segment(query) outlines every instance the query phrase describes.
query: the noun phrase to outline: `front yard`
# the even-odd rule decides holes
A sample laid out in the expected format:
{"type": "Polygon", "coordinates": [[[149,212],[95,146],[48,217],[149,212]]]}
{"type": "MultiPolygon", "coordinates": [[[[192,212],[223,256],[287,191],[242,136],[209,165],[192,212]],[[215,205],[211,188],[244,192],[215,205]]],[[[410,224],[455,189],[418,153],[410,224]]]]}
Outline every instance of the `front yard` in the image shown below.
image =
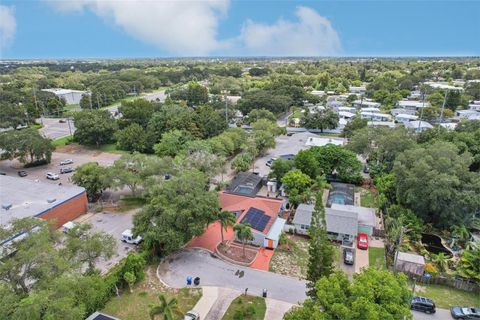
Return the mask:
{"type": "Polygon", "coordinates": [[[308,252],[308,240],[307,238],[296,235],[285,234],[287,240],[286,243],[276,248],[270,263],[270,271],[281,274],[295,277],[305,279],[307,273],[309,253],[308,252]]]}
{"type": "Polygon", "coordinates": [[[247,320],[263,320],[265,315],[266,310],[266,306],[265,299],[260,297],[246,295],[242,295],[233,300],[222,319],[225,320],[236,320],[240,319],[247,320]]]}
{"type": "Polygon", "coordinates": [[[106,313],[124,320],[149,320],[149,305],[159,305],[158,295],[161,293],[165,295],[168,300],[174,297],[178,300],[178,306],[181,313],[174,315],[174,319],[183,319],[183,314],[192,309],[200,298],[202,294],[200,289],[185,289],[176,290],[165,288],[156,277],[154,267],[149,267],[145,273],[145,279],[134,287],[131,294],[127,289],[122,293],[120,297],[112,297],[105,307],[102,312],[106,313]]]}
{"type": "MultiPolygon", "coordinates": [[[[440,285],[430,284],[416,283],[415,294],[416,295],[432,299],[435,303],[438,308],[448,309],[453,306],[461,306],[480,307],[480,298],[475,293],[440,285]]],[[[412,282],[409,284],[413,286],[412,282]]]]}

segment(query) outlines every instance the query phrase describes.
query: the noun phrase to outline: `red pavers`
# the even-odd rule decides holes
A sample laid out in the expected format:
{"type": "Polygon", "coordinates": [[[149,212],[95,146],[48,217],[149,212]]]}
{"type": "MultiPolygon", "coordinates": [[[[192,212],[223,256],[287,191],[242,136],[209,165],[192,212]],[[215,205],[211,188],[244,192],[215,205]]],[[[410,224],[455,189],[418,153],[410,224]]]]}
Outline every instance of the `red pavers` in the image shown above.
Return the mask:
{"type": "MultiPolygon", "coordinates": [[[[194,237],[186,246],[190,248],[197,247],[206,249],[212,252],[214,252],[217,245],[221,242],[220,223],[217,221],[208,226],[204,233],[200,236],[194,237]]],[[[224,240],[234,240],[235,237],[233,229],[230,225],[227,230],[223,229],[224,236],[224,240]]]]}
{"type": "Polygon", "coordinates": [[[269,265],[271,260],[273,256],[274,250],[268,249],[261,247],[259,251],[256,258],[252,264],[249,266],[252,268],[267,271],[269,271],[269,265]]]}

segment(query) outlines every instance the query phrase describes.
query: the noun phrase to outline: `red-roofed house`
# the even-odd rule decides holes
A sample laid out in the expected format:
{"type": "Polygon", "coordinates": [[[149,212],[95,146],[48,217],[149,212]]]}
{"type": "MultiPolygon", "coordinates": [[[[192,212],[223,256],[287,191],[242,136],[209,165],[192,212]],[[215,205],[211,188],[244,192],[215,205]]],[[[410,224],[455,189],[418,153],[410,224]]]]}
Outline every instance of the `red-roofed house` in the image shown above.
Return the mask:
{"type": "Polygon", "coordinates": [[[278,245],[278,241],[283,230],[286,220],[278,217],[283,208],[283,200],[270,198],[246,196],[221,192],[220,195],[220,205],[223,210],[232,211],[236,214],[237,223],[248,223],[251,227],[254,238],[252,244],[269,248],[276,248],[278,245]]]}

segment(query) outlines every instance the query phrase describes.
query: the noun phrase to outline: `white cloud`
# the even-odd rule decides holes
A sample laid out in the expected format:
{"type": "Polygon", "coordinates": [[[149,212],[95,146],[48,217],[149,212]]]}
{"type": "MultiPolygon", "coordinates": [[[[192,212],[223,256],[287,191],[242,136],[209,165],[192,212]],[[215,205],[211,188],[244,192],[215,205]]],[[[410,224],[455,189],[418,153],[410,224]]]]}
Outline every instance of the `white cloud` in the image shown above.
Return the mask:
{"type": "Polygon", "coordinates": [[[280,19],[274,24],[270,25],[258,23],[248,20],[244,25],[240,37],[240,44],[244,49],[247,54],[255,55],[278,56],[320,56],[335,55],[341,52],[341,44],[340,39],[336,31],[332,26],[329,20],[318,14],[315,10],[301,6],[296,9],[295,15],[299,18],[297,22],[293,22],[280,19]]]}
{"type": "Polygon", "coordinates": [[[52,0],[47,0],[60,11],[76,11],[86,9],[122,28],[131,36],[153,45],[172,54],[183,56],[200,56],[216,53],[231,55],[311,56],[335,55],[342,51],[339,37],[329,20],[318,14],[315,10],[305,7],[297,7],[295,14],[298,20],[293,22],[281,19],[270,25],[246,20],[238,37],[222,40],[218,39],[218,32],[220,20],[226,16],[230,0],[156,1],[151,1],[74,0],[66,1],[52,0]]]}
{"type": "Polygon", "coordinates": [[[183,56],[194,55],[206,55],[213,51],[221,49],[226,45],[221,41],[217,40],[217,33],[219,21],[226,13],[229,4],[229,0],[181,1],[120,1],[98,0],[73,0],[69,1],[49,1],[53,6],[62,11],[77,11],[85,8],[123,28],[130,35],[145,42],[172,53],[183,56]]]}
{"type": "Polygon", "coordinates": [[[16,20],[14,14],[14,7],[10,6],[0,5],[0,50],[4,49],[11,44],[14,38],[16,30],[16,20]]]}

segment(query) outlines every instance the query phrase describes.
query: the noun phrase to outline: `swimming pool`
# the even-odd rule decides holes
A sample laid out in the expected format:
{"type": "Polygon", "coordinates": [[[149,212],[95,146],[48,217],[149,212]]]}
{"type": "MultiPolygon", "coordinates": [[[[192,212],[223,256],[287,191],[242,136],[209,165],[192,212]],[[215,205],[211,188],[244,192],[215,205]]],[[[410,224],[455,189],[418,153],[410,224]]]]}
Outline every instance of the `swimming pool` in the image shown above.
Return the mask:
{"type": "Polygon", "coordinates": [[[354,205],[354,185],[350,184],[340,183],[331,183],[332,189],[330,190],[327,202],[327,207],[331,207],[332,204],[350,205],[354,205]]]}

